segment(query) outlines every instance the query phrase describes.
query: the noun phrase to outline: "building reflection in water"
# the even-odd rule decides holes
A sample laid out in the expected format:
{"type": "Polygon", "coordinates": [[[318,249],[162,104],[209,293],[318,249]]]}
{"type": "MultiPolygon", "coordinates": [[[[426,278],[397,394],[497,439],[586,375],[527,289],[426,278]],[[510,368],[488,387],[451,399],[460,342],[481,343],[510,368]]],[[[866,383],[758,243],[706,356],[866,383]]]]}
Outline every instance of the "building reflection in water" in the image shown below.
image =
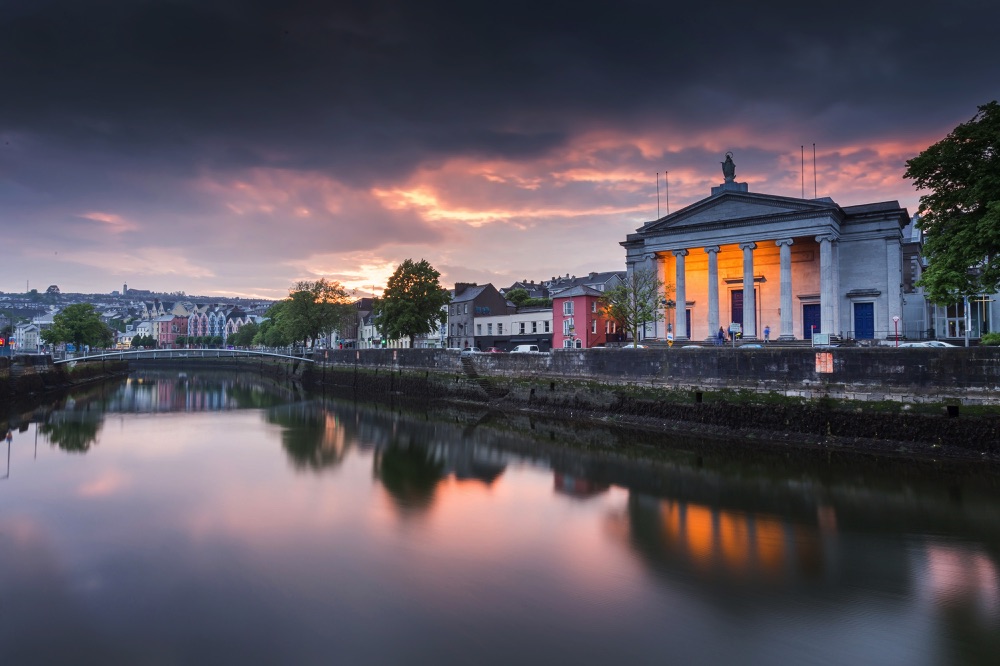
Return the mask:
{"type": "Polygon", "coordinates": [[[596,496],[606,492],[610,486],[606,483],[598,483],[584,477],[557,471],[553,474],[555,492],[577,498],[584,499],[596,496]]]}
{"type": "Polygon", "coordinates": [[[621,522],[619,529],[645,558],[659,566],[667,566],[710,578],[730,580],[735,579],[777,582],[792,577],[817,578],[823,576],[825,543],[836,536],[829,530],[831,509],[824,508],[825,519],[812,525],[802,524],[774,515],[726,509],[693,502],[657,498],[633,492],[629,497],[626,515],[613,518],[612,522],[621,522]]]}

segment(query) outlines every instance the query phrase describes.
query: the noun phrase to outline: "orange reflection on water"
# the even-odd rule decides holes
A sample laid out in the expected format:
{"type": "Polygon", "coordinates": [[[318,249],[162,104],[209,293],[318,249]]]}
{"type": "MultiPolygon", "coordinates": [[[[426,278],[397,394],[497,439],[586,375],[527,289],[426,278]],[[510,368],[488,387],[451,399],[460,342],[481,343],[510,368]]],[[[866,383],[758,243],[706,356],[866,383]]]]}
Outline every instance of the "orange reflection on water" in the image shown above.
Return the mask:
{"type": "Polygon", "coordinates": [[[661,549],[681,556],[702,571],[719,569],[742,577],[763,574],[773,577],[783,574],[789,563],[794,563],[798,571],[814,576],[823,570],[823,552],[820,532],[815,526],[790,524],[775,516],[760,514],[749,514],[702,505],[665,500],[657,503],[654,510],[658,512],[661,533],[657,540],[661,549]]]}

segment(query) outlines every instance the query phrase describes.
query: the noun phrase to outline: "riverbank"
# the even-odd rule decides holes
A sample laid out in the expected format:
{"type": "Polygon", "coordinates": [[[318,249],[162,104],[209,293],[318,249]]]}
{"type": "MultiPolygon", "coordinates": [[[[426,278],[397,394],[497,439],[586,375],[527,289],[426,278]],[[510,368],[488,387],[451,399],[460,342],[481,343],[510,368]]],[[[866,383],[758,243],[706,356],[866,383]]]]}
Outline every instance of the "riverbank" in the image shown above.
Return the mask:
{"type": "MultiPolygon", "coordinates": [[[[898,399],[860,400],[825,395],[815,398],[771,390],[720,387],[707,380],[694,388],[654,381],[610,381],[604,378],[578,378],[555,372],[496,370],[503,360],[464,357],[446,368],[419,367],[409,353],[425,350],[398,350],[351,365],[327,365],[308,369],[303,380],[318,387],[338,387],[357,396],[385,401],[399,395],[429,401],[458,401],[512,414],[534,413],[576,420],[611,422],[652,431],[700,434],[729,440],[735,446],[810,447],[927,459],[1000,460],[1000,408],[977,399],[969,404],[959,404],[954,391],[936,403],[926,391],[920,401],[906,402],[898,399]]],[[[632,356],[649,364],[651,356],[632,356]]],[[[352,354],[357,362],[367,355],[352,354]]]]}
{"type": "Polygon", "coordinates": [[[70,389],[81,385],[124,377],[128,374],[129,366],[127,362],[110,360],[96,363],[62,364],[54,364],[51,356],[37,355],[16,356],[13,361],[9,358],[0,358],[0,410],[31,402],[51,393],[70,389]]]}

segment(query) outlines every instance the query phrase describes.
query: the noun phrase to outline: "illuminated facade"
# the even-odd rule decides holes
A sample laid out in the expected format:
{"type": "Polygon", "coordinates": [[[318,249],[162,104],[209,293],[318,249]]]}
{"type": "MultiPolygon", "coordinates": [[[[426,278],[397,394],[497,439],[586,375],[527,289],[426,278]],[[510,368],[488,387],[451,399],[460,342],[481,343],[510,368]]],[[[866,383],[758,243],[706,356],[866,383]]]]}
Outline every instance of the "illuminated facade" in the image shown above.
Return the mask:
{"type": "Polygon", "coordinates": [[[891,338],[902,332],[902,231],[909,221],[909,213],[894,201],[843,207],[828,198],[803,199],[749,192],[746,183],[727,182],[714,188],[711,196],[640,227],[621,244],[626,250],[627,270],[654,270],[668,287],[661,300],[663,320],[669,324],[677,340],[708,340],[732,323],[741,325],[743,339],[763,339],[766,326],[772,339],[811,339],[813,333],[827,333],[845,338],[877,340],[891,338]]]}

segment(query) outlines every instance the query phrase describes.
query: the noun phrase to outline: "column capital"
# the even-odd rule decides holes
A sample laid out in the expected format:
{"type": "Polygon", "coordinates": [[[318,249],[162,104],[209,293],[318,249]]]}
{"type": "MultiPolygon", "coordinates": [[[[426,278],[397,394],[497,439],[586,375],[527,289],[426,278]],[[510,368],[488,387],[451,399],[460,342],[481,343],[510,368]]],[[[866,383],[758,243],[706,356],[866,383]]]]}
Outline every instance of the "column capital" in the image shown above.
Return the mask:
{"type": "Polygon", "coordinates": [[[713,253],[717,253],[721,251],[721,247],[717,245],[713,246],[708,246],[703,248],[705,252],[710,254],[713,253]]]}
{"type": "Polygon", "coordinates": [[[738,244],[741,250],[753,250],[757,248],[757,244],[754,242],[746,242],[738,244]]]}
{"type": "Polygon", "coordinates": [[[785,246],[790,246],[794,244],[794,240],[790,238],[784,239],[779,239],[775,241],[775,244],[780,247],[785,246]]]}
{"type": "Polygon", "coordinates": [[[672,253],[675,257],[678,256],[688,256],[689,252],[687,249],[681,249],[677,250],[673,250],[672,253]]]}
{"type": "Polygon", "coordinates": [[[826,234],[822,235],[819,235],[815,237],[816,242],[820,243],[827,242],[835,242],[839,240],[839,237],[833,234],[826,234]]]}

